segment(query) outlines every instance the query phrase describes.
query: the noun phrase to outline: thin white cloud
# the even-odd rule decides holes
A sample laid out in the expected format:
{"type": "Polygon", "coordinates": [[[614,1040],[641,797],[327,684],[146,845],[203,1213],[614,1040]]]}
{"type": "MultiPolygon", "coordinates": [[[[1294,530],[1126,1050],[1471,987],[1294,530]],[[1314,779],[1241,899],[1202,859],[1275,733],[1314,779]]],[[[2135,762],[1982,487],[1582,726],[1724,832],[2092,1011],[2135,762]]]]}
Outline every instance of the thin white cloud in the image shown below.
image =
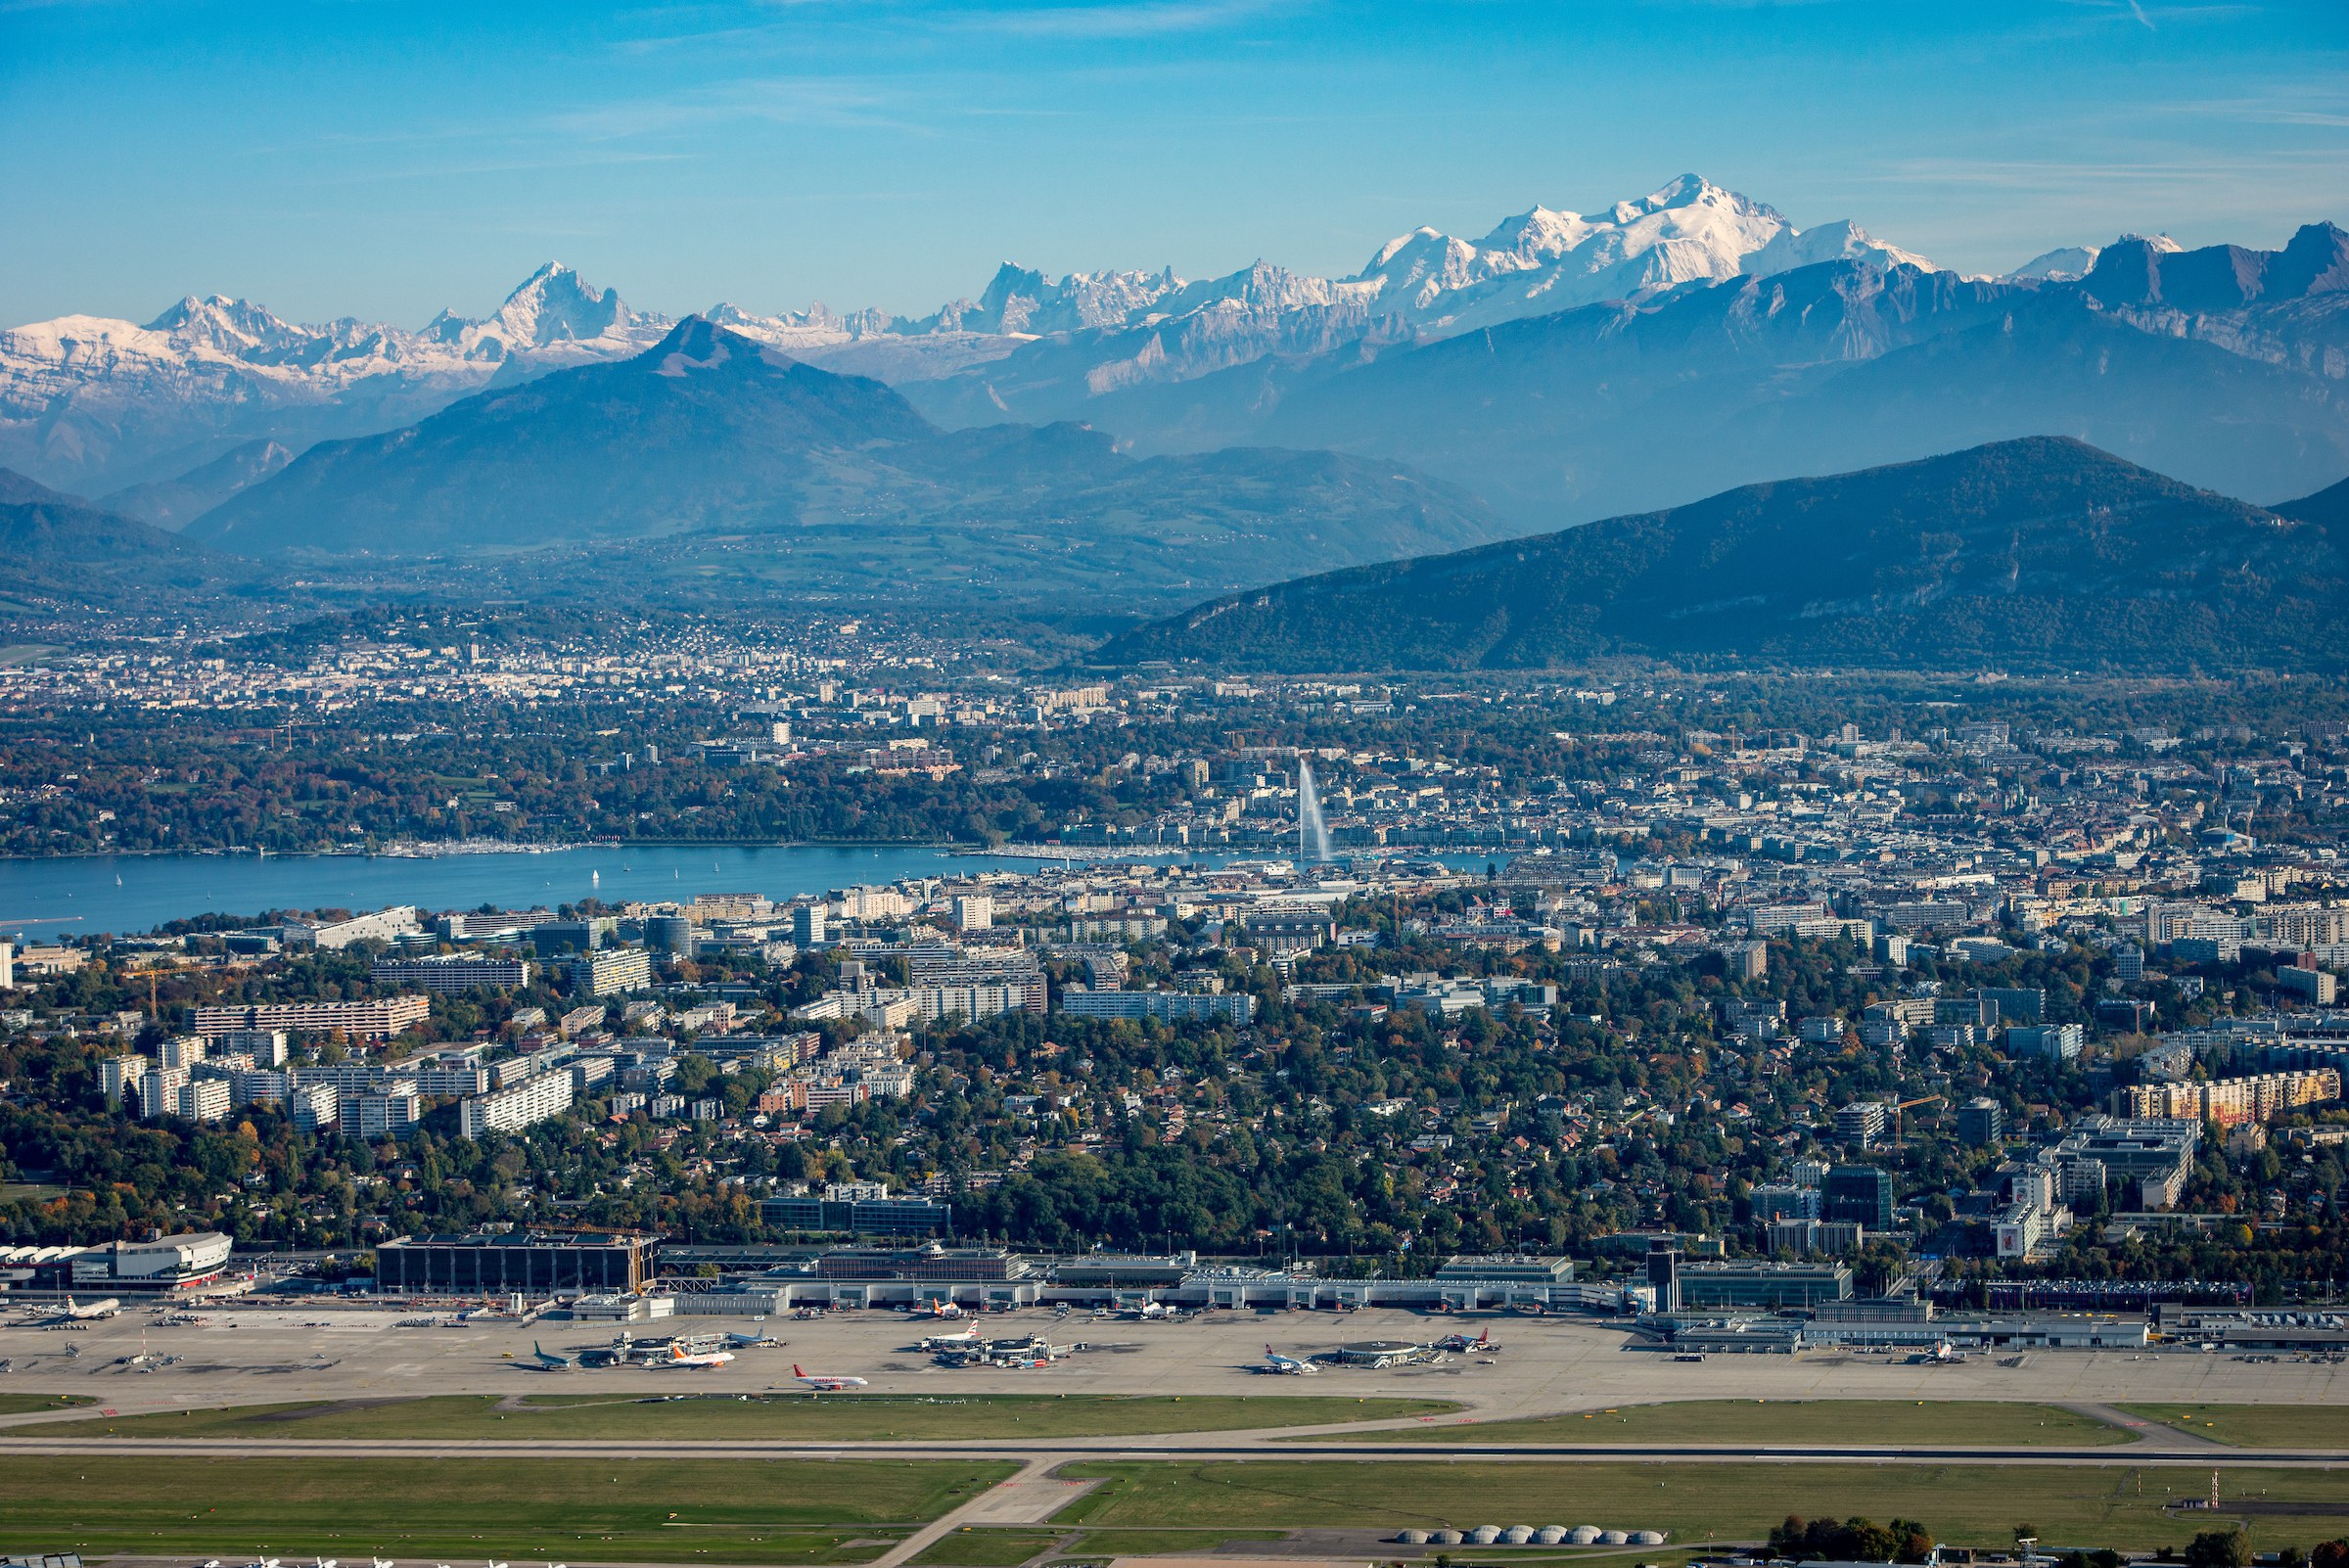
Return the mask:
{"type": "Polygon", "coordinates": [[[620,139],[688,130],[740,121],[827,126],[908,127],[892,110],[902,107],[901,95],[852,78],[778,76],[722,82],[667,96],[638,98],[570,110],[551,116],[550,127],[558,132],[594,139],[620,139]]]}
{"type": "Polygon", "coordinates": [[[953,18],[951,25],[964,30],[994,32],[1021,36],[1077,39],[1126,39],[1217,30],[1289,8],[1272,0],[1142,0],[1132,4],[1049,5],[965,12],[953,18]]]}

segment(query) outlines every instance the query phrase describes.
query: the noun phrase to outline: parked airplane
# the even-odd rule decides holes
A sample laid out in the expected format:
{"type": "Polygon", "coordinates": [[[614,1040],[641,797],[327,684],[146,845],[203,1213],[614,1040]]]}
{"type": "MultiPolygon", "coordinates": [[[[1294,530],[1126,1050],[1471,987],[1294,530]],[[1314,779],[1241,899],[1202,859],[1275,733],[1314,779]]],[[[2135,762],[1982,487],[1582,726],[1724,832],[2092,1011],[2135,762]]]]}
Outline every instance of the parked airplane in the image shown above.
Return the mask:
{"type": "Polygon", "coordinates": [[[736,1348],[755,1348],[779,1346],[782,1342],[768,1335],[761,1333],[747,1334],[729,1331],[725,1335],[726,1343],[736,1348]]]}
{"type": "Polygon", "coordinates": [[[819,1391],[835,1391],[867,1386],[867,1380],[861,1377],[824,1374],[806,1374],[799,1364],[795,1363],[793,1369],[796,1378],[812,1389],[819,1391]]]}
{"type": "Polygon", "coordinates": [[[541,1369],[552,1370],[568,1369],[573,1364],[571,1359],[544,1352],[539,1343],[533,1340],[532,1356],[536,1363],[541,1369]]]}
{"type": "Polygon", "coordinates": [[[917,1349],[931,1353],[953,1348],[977,1345],[980,1336],[976,1327],[966,1327],[958,1331],[925,1336],[918,1342],[917,1349]]]}
{"type": "Polygon", "coordinates": [[[1451,1353],[1473,1353],[1483,1355],[1496,1355],[1504,1348],[1490,1341],[1490,1330],[1488,1327],[1473,1341],[1463,1334],[1451,1334],[1436,1341],[1435,1349],[1451,1353]]]}
{"type": "Polygon", "coordinates": [[[117,1298],[107,1298],[86,1304],[77,1304],[71,1294],[67,1294],[61,1307],[39,1321],[50,1323],[61,1323],[111,1318],[117,1314],[120,1305],[117,1298]]]}
{"type": "Polygon", "coordinates": [[[689,1355],[681,1346],[671,1345],[668,1356],[656,1359],[650,1364],[659,1367],[677,1369],[710,1369],[727,1364],[735,1359],[733,1352],[719,1351],[689,1355]]]}
{"type": "Polygon", "coordinates": [[[1265,1348],[1266,1360],[1261,1369],[1270,1374],[1283,1375],[1317,1375],[1318,1367],[1310,1360],[1284,1356],[1277,1353],[1267,1344],[1265,1348]]]}
{"type": "Polygon", "coordinates": [[[39,1308],[25,1308],[25,1324],[36,1326],[60,1326],[64,1324],[91,1324],[105,1316],[112,1316],[122,1310],[122,1303],[110,1296],[104,1301],[78,1303],[66,1295],[66,1304],[43,1313],[39,1308]]]}

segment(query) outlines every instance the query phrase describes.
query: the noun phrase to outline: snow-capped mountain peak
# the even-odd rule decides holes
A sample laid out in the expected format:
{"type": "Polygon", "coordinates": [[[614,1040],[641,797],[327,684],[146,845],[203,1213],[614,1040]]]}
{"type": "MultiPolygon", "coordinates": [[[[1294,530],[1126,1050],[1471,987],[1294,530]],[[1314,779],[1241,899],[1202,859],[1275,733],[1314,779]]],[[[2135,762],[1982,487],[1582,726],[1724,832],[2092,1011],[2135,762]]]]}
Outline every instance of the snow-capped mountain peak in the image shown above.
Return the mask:
{"type": "Polygon", "coordinates": [[[1648,215],[1697,208],[1711,209],[1783,225],[1786,219],[1773,208],[1717,185],[1694,173],[1684,173],[1641,199],[1617,203],[1608,215],[1616,226],[1630,225],[1648,215]]]}
{"type": "Polygon", "coordinates": [[[2142,246],[2156,254],[2172,254],[2182,251],[2182,246],[2166,234],[2147,237],[2131,233],[2121,235],[2109,246],[2063,247],[2043,254],[2004,276],[2005,281],[2072,282],[2084,278],[2095,269],[2098,259],[2106,251],[2123,246],[2142,246]]]}
{"type": "Polygon", "coordinates": [[[1508,252],[1535,260],[1553,258],[1586,241],[1595,226],[1577,212],[1552,210],[1538,205],[1525,213],[1506,218],[1474,244],[1481,250],[1508,252]]]}
{"type": "Polygon", "coordinates": [[[583,340],[624,335],[636,318],[615,289],[597,290],[572,269],[555,260],[543,264],[511,293],[485,327],[492,327],[510,348],[540,347],[583,340]]]}
{"type": "Polygon", "coordinates": [[[1907,265],[1930,272],[1934,264],[1921,255],[1876,241],[1852,220],[1844,219],[1815,226],[1808,230],[1782,229],[1760,250],[1746,256],[1741,269],[1750,276],[1768,276],[1799,267],[1834,260],[1867,259],[1881,266],[1907,265]]]}
{"type": "MultiPolygon", "coordinates": [[[[903,383],[941,377],[1011,354],[1035,338],[1106,336],[1081,380],[1095,389],[1194,376],[1271,352],[1317,351],[1340,342],[1443,335],[1606,300],[1838,258],[1927,265],[1842,221],[1800,232],[1773,208],[1688,173],[1643,196],[1588,213],[1534,205],[1474,241],[1423,226],[1385,244],[1354,277],[1307,276],[1266,260],[1191,283],[1168,269],[1051,273],[1006,261],[978,295],[912,319],[870,308],[839,313],[820,306],[770,316],[720,303],[708,319],[809,361],[903,383]]],[[[175,478],[191,457],[264,436],[296,445],[424,415],[489,383],[644,352],[674,325],[555,260],[535,269],[484,318],[444,310],[418,331],[346,319],[320,326],[293,326],[253,301],[219,296],[184,299],[147,324],[74,315],[0,333],[0,460],[58,483],[121,484],[175,478]]]]}
{"type": "Polygon", "coordinates": [[[1399,314],[1420,330],[1455,330],[1752,271],[1774,272],[1816,260],[1869,256],[1883,264],[1931,265],[1922,258],[1877,243],[1848,221],[1798,232],[1775,208],[1688,173],[1638,199],[1617,202],[1594,216],[1539,206],[1502,221],[1478,241],[1462,241],[1432,228],[1419,228],[1381,247],[1352,283],[1374,288],[1378,312],[1399,314]]]}
{"type": "Polygon", "coordinates": [[[202,298],[186,296],[147,324],[144,330],[161,334],[184,346],[198,346],[234,356],[254,349],[280,349],[304,335],[263,307],[247,300],[216,294],[202,298]]]}

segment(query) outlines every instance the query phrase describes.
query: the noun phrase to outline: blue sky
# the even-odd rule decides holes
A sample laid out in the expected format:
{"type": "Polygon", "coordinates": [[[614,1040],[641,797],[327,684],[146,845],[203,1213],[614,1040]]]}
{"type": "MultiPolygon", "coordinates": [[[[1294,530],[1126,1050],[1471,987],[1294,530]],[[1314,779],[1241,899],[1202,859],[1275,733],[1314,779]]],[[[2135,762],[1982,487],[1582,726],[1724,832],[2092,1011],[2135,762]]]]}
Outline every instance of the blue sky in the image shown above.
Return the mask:
{"type": "Polygon", "coordinates": [[[0,161],[10,221],[0,233],[0,322],[76,311],[146,319],[184,292],[243,294],[299,320],[349,314],[417,326],[442,305],[484,314],[539,260],[559,256],[641,305],[677,312],[727,300],[760,311],[823,302],[919,313],[980,289],[999,259],[1063,270],[1169,265],[1199,278],[1265,257],[1307,272],[1350,273],[1381,240],[1423,223],[1471,236],[1535,204],[1590,210],[1693,170],[1778,207],[1800,225],[1849,216],[1883,238],[1965,270],[2004,270],[2048,248],[2137,230],[2273,247],[2305,220],[2349,220],[2349,4],[2035,3],[1433,3],[1400,6],[1239,0],[920,5],[865,0],[625,7],[357,0],[302,5],[0,0],[0,161]]]}

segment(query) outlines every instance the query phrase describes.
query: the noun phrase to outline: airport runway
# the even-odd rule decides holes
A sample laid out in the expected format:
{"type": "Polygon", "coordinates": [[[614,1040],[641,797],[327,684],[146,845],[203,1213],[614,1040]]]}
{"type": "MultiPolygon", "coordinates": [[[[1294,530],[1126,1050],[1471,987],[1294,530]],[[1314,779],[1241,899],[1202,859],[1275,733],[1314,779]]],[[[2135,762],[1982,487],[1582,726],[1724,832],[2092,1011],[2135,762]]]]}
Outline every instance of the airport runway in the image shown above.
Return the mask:
{"type": "Polygon", "coordinates": [[[2151,1444],[2070,1448],[1772,1445],[1454,1445],[1402,1446],[1270,1441],[1269,1434],[1221,1433],[1153,1438],[820,1443],[735,1440],[643,1444],[604,1441],[132,1439],[0,1437],[0,1454],[91,1454],[184,1455],[213,1458],[542,1458],[749,1460],[871,1458],[989,1460],[1022,1456],[1036,1473],[1075,1461],[1166,1460],[1440,1463],[1462,1459],[1514,1462],[1915,1463],[2212,1468],[2252,1467],[2349,1468],[2349,1449],[2184,1449],[2151,1444]]]}

